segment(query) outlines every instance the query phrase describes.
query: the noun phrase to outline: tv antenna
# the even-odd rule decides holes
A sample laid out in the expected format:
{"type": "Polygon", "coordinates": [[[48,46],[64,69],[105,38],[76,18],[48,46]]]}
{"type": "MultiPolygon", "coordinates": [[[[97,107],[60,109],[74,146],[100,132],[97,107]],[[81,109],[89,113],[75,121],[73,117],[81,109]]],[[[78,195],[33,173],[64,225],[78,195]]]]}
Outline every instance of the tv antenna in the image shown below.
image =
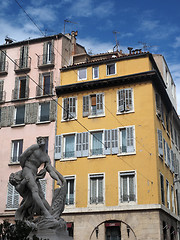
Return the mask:
{"type": "Polygon", "coordinates": [[[139,42],[142,46],[143,51],[147,51],[148,49],[149,48],[154,47],[158,47],[154,45],[147,45],[147,43],[139,41],[138,44],[139,42]]]}
{"type": "Polygon", "coordinates": [[[65,27],[66,23],[78,24],[75,22],[73,22],[67,19],[65,19],[64,22],[64,35],[65,33],[65,27]]]}
{"type": "Polygon", "coordinates": [[[119,41],[117,39],[117,34],[121,33],[117,31],[113,31],[113,33],[115,36],[115,40],[116,44],[113,48],[113,52],[116,47],[116,51],[118,51],[119,45],[119,41]]]}

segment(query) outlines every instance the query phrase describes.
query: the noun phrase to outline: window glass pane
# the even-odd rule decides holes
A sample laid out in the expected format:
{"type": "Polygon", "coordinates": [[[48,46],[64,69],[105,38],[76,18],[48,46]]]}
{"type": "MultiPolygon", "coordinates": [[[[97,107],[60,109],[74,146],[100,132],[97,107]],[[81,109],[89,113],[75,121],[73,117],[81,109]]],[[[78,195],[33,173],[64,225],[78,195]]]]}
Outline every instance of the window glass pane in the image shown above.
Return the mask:
{"type": "Polygon", "coordinates": [[[20,87],[19,98],[25,98],[26,88],[26,78],[22,78],[24,79],[20,79],[20,87]]]}
{"type": "Polygon", "coordinates": [[[96,133],[92,133],[92,138],[93,136],[92,143],[92,155],[98,155],[102,154],[102,149],[103,151],[102,146],[102,132],[94,132],[96,133]]]}
{"type": "Polygon", "coordinates": [[[107,65],[107,75],[110,75],[115,74],[115,63],[107,65]]]}
{"type": "Polygon", "coordinates": [[[65,136],[65,158],[67,158],[74,157],[75,155],[74,148],[75,140],[75,136],[73,135],[69,135],[71,136],[65,136]]]}
{"type": "Polygon", "coordinates": [[[98,78],[99,76],[99,67],[94,67],[93,70],[93,78],[98,78]]]}
{"type": "Polygon", "coordinates": [[[24,122],[25,107],[24,105],[22,106],[20,106],[16,107],[16,119],[15,124],[23,124],[24,122]]]}
{"type": "Polygon", "coordinates": [[[80,69],[78,72],[79,81],[80,80],[82,80],[87,78],[86,74],[87,70],[85,67],[84,69],[80,69]]]}
{"type": "Polygon", "coordinates": [[[122,152],[127,152],[127,140],[126,133],[126,129],[121,129],[122,145],[122,152]]]}
{"type": "Polygon", "coordinates": [[[46,94],[50,94],[50,75],[45,75],[44,78],[43,94],[46,95],[46,94]]]}
{"type": "Polygon", "coordinates": [[[45,121],[49,121],[49,111],[50,103],[43,103],[41,104],[40,105],[40,122],[45,121]]]}
{"type": "Polygon", "coordinates": [[[12,141],[12,162],[17,162],[19,161],[19,157],[22,153],[23,144],[23,140],[14,140],[16,141],[12,141]]]}

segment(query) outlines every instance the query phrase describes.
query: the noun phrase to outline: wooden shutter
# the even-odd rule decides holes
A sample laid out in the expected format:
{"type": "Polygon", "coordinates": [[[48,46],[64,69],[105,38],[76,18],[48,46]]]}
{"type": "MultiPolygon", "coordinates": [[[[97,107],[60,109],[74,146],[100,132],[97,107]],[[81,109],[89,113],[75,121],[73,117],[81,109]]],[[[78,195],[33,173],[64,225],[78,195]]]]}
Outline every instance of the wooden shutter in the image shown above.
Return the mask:
{"type": "Polygon", "coordinates": [[[82,156],[84,157],[88,156],[88,155],[89,151],[88,153],[89,147],[89,133],[87,132],[83,132],[82,135],[82,156]]]}
{"type": "Polygon", "coordinates": [[[3,89],[4,91],[4,80],[0,80],[0,101],[6,100],[4,98],[3,89]]]}
{"type": "Polygon", "coordinates": [[[55,140],[55,159],[61,159],[61,135],[56,135],[55,140]]]}
{"type": "Polygon", "coordinates": [[[26,79],[26,87],[25,94],[25,98],[28,98],[29,96],[29,76],[27,74],[26,79]]]}
{"type": "Polygon", "coordinates": [[[23,63],[23,67],[26,68],[28,67],[28,53],[29,49],[28,46],[24,46],[24,54],[23,63]]]}
{"type": "Polygon", "coordinates": [[[68,105],[69,99],[68,98],[64,98],[63,101],[63,119],[66,120],[68,119],[69,112],[68,105]]]}
{"type": "Polygon", "coordinates": [[[166,143],[167,151],[167,164],[170,168],[170,149],[168,145],[168,143],[166,143]]]}
{"type": "Polygon", "coordinates": [[[3,71],[1,72],[5,71],[5,66],[6,54],[6,50],[2,50],[4,51],[0,51],[0,72],[3,71]]]}
{"type": "Polygon", "coordinates": [[[19,77],[16,77],[15,80],[15,86],[13,92],[13,98],[14,100],[19,98],[18,94],[19,96],[19,77]]]}
{"type": "Polygon", "coordinates": [[[130,126],[132,127],[127,127],[126,130],[127,144],[127,152],[134,152],[135,151],[134,146],[134,127],[130,126]]]}
{"type": "Polygon", "coordinates": [[[122,89],[118,91],[118,111],[123,112],[124,110],[124,90],[122,89]]]}
{"type": "Polygon", "coordinates": [[[96,106],[97,114],[102,114],[103,112],[103,93],[98,93],[100,94],[96,94],[96,106]]]}
{"type": "Polygon", "coordinates": [[[9,208],[18,208],[19,204],[19,195],[17,191],[16,191],[14,186],[12,184],[8,183],[8,188],[7,199],[7,203],[6,207],[9,208]]]}
{"type": "Polygon", "coordinates": [[[68,105],[68,109],[69,113],[68,118],[71,119],[76,117],[76,98],[74,97],[70,97],[69,99],[68,97],[69,104],[68,105]]]}
{"type": "Polygon", "coordinates": [[[39,76],[39,81],[38,85],[40,85],[36,87],[36,95],[38,96],[42,96],[43,95],[43,91],[42,80],[42,73],[40,73],[39,76]]]}
{"type": "Polygon", "coordinates": [[[132,110],[132,89],[125,89],[125,110],[128,111],[132,110]]]}
{"type": "Polygon", "coordinates": [[[83,96],[83,117],[85,117],[89,116],[89,96],[87,95],[88,96],[83,96]]]}
{"type": "Polygon", "coordinates": [[[162,131],[158,129],[157,131],[158,137],[158,147],[159,155],[162,156],[163,156],[163,142],[162,135],[162,131]]]}
{"type": "Polygon", "coordinates": [[[46,64],[47,62],[47,44],[49,43],[45,42],[43,45],[43,64],[46,64]]]}
{"type": "Polygon", "coordinates": [[[163,143],[164,151],[164,155],[163,153],[164,157],[165,163],[167,163],[167,156],[166,151],[167,153],[166,148],[166,143],[165,139],[163,139],[163,143]]]}
{"type": "Polygon", "coordinates": [[[56,101],[52,100],[51,102],[50,100],[50,116],[49,117],[50,121],[55,121],[56,119],[56,108],[57,104],[56,101]]]}
{"type": "Polygon", "coordinates": [[[118,149],[118,129],[112,129],[111,132],[111,138],[112,150],[112,154],[118,154],[119,150],[118,149]]]}
{"type": "Polygon", "coordinates": [[[82,141],[83,133],[77,133],[76,136],[76,155],[77,157],[81,157],[82,155],[82,141]]]}
{"type": "Polygon", "coordinates": [[[111,153],[111,130],[104,130],[104,154],[108,155],[109,154],[111,153]]]}
{"type": "Polygon", "coordinates": [[[53,94],[53,86],[54,88],[53,83],[53,78],[54,74],[52,70],[50,73],[50,94],[53,94]]]}

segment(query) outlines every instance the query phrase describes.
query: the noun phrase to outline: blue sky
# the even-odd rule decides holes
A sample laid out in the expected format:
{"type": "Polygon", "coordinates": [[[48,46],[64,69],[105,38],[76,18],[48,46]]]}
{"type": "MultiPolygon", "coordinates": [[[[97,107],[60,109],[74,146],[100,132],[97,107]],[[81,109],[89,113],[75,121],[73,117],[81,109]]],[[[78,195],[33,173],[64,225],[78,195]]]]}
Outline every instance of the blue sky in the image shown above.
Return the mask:
{"type": "Polygon", "coordinates": [[[105,52],[113,48],[115,44],[115,35],[112,31],[117,31],[117,39],[122,50],[127,53],[127,47],[143,48],[143,42],[149,47],[146,49],[152,53],[156,53],[164,55],[176,85],[177,89],[178,111],[180,115],[180,15],[179,11],[180,7],[180,2],[177,0],[155,0],[148,1],[142,0],[91,0],[28,0],[1,0],[0,17],[0,44],[4,44],[4,39],[6,35],[18,41],[42,36],[42,32],[47,35],[53,35],[64,31],[64,20],[67,19],[74,23],[66,23],[65,27],[66,33],[73,30],[78,31],[77,41],[85,47],[88,52],[97,53],[105,52]],[[33,24],[24,12],[23,8],[38,27],[33,24]],[[18,1],[22,8],[16,3],[18,1]]]}

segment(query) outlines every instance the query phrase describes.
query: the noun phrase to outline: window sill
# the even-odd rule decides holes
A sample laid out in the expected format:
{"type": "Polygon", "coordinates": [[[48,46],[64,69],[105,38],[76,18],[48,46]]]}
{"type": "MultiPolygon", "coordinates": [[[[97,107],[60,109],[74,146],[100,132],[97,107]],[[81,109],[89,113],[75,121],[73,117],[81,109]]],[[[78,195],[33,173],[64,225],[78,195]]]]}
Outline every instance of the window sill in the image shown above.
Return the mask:
{"type": "Polygon", "coordinates": [[[133,110],[128,111],[118,112],[117,111],[116,115],[121,115],[125,114],[134,113],[136,111],[133,110]]]}
{"type": "Polygon", "coordinates": [[[43,121],[41,122],[36,122],[36,125],[45,124],[47,124],[51,122],[49,121],[43,121]]]}
{"type": "Polygon", "coordinates": [[[127,202],[129,201],[123,202],[120,201],[119,203],[119,207],[121,205],[137,205],[137,202],[135,201],[131,201],[127,202]]]}
{"type": "Polygon", "coordinates": [[[91,159],[104,158],[107,156],[105,155],[95,155],[87,157],[87,159],[91,159]]]}
{"type": "Polygon", "coordinates": [[[25,126],[25,123],[21,124],[15,124],[11,125],[12,128],[17,127],[21,127],[25,126]]]}
{"type": "Polygon", "coordinates": [[[73,121],[77,120],[77,118],[73,118],[71,119],[65,119],[67,120],[62,119],[61,122],[66,122],[73,121]]]}
{"type": "Polygon", "coordinates": [[[109,76],[117,75],[117,73],[112,73],[114,74],[106,74],[107,78],[109,76]]]}
{"type": "Polygon", "coordinates": [[[8,208],[6,207],[5,211],[7,212],[8,211],[15,211],[19,208],[8,208]]]}
{"type": "Polygon", "coordinates": [[[125,153],[120,153],[116,155],[119,157],[129,155],[135,155],[137,153],[135,152],[129,152],[125,153]]]}
{"type": "Polygon", "coordinates": [[[92,115],[88,116],[89,119],[94,118],[106,117],[105,116],[105,114],[100,114],[102,115],[92,115]]]}
{"type": "Polygon", "coordinates": [[[105,203],[96,203],[98,204],[92,203],[91,205],[89,202],[87,207],[92,208],[104,207],[105,205],[105,203]]]}
{"type": "Polygon", "coordinates": [[[20,165],[20,162],[12,162],[7,165],[9,166],[20,165]]]}
{"type": "Polygon", "coordinates": [[[76,161],[78,159],[75,157],[73,158],[64,158],[59,160],[62,161],[64,162],[65,161],[76,161]]]}

